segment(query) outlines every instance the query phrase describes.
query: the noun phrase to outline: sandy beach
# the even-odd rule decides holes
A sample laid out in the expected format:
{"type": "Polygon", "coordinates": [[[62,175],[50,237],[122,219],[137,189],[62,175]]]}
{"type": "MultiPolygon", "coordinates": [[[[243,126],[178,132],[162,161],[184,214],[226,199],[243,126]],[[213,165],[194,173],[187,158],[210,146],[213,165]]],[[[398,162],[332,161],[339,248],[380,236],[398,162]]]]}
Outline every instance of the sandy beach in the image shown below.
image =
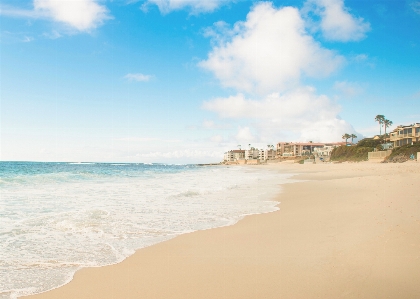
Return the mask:
{"type": "Polygon", "coordinates": [[[119,264],[98,268],[86,268],[77,272],[73,280],[65,286],[42,294],[25,297],[30,299],[139,298],[352,298],[420,298],[420,195],[419,191],[420,163],[412,162],[398,164],[364,163],[354,163],[305,165],[282,163],[258,167],[273,167],[280,172],[301,173],[292,179],[300,181],[282,185],[278,198],[280,210],[276,212],[249,216],[232,226],[185,234],[168,241],[140,250],[119,264]]]}

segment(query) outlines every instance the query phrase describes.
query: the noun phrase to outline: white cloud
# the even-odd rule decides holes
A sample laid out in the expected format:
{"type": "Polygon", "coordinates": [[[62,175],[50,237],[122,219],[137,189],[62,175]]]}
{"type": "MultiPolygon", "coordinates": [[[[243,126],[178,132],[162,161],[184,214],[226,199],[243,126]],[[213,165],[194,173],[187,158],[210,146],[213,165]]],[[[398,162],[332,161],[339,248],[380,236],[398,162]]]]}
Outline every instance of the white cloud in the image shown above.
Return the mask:
{"type": "Polygon", "coordinates": [[[359,54],[355,56],[354,56],[353,60],[356,62],[361,63],[359,62],[363,62],[367,60],[368,60],[368,55],[364,54],[359,54]]]}
{"type": "Polygon", "coordinates": [[[215,125],[214,121],[206,120],[204,121],[203,122],[203,128],[210,129],[214,128],[215,126],[215,125]]]}
{"type": "Polygon", "coordinates": [[[41,35],[45,37],[45,38],[52,39],[56,39],[62,37],[62,36],[58,31],[54,30],[50,33],[46,32],[41,35]]]}
{"type": "Polygon", "coordinates": [[[146,82],[150,81],[153,77],[152,75],[146,75],[139,73],[130,73],[126,75],[123,77],[129,80],[129,81],[146,82]]]}
{"type": "Polygon", "coordinates": [[[252,133],[250,128],[248,127],[239,127],[238,131],[235,137],[235,140],[238,142],[247,143],[255,141],[256,138],[255,137],[252,133]]]}
{"type": "Polygon", "coordinates": [[[412,1],[410,4],[411,9],[415,12],[415,13],[420,14],[420,1],[412,1]]]}
{"type": "Polygon", "coordinates": [[[99,26],[106,20],[110,18],[108,11],[105,6],[98,4],[96,0],[34,0],[34,7],[35,11],[39,11],[48,15],[55,21],[64,23],[80,31],[88,31],[99,26]]]}
{"type": "Polygon", "coordinates": [[[178,150],[166,152],[160,152],[160,151],[145,153],[139,153],[135,155],[138,158],[151,158],[155,159],[152,161],[159,161],[159,158],[171,159],[190,158],[219,158],[220,160],[221,155],[220,151],[212,151],[196,150],[192,150],[186,149],[184,150],[178,150]]]}
{"type": "Polygon", "coordinates": [[[215,10],[221,6],[231,1],[232,0],[147,0],[142,7],[146,10],[148,5],[157,5],[160,11],[165,14],[175,10],[179,10],[187,8],[194,14],[205,12],[211,12],[215,10]]]}
{"type": "Polygon", "coordinates": [[[153,137],[127,137],[123,138],[118,138],[114,140],[120,141],[137,142],[169,142],[174,143],[181,142],[181,140],[177,139],[164,139],[153,137]]]}
{"type": "Polygon", "coordinates": [[[22,41],[23,42],[27,43],[25,42],[31,42],[35,39],[33,37],[25,36],[24,37],[22,41]]]}
{"type": "Polygon", "coordinates": [[[324,95],[316,95],[315,90],[309,87],[299,88],[284,94],[274,93],[258,100],[248,99],[242,94],[238,94],[227,98],[218,98],[204,103],[203,108],[210,111],[216,112],[220,117],[246,120],[251,121],[255,132],[260,137],[256,138],[252,132],[250,127],[240,127],[235,138],[238,142],[246,141],[251,141],[274,142],[281,139],[288,138],[293,138],[294,141],[341,141],[341,136],[345,133],[351,133],[355,131],[346,121],[342,120],[337,116],[340,110],[340,107],[324,95]]]}
{"type": "Polygon", "coordinates": [[[3,15],[13,17],[32,18],[38,18],[43,16],[43,15],[32,10],[26,9],[21,9],[9,6],[10,5],[1,5],[0,8],[0,15],[3,15]]]}
{"type": "Polygon", "coordinates": [[[219,135],[214,135],[216,136],[212,136],[210,139],[210,141],[215,143],[219,143],[223,142],[224,139],[223,136],[219,135]]]}
{"type": "Polygon", "coordinates": [[[104,5],[100,5],[97,0],[34,0],[33,2],[34,10],[28,10],[10,7],[2,7],[0,14],[16,17],[33,18],[52,19],[53,21],[61,23],[79,31],[89,31],[101,25],[106,20],[111,18],[107,9],[104,5]]]}
{"type": "Polygon", "coordinates": [[[229,30],[224,22],[218,22],[212,30],[207,30],[206,35],[214,38],[214,45],[206,60],[199,63],[200,66],[214,73],[224,87],[231,87],[243,91],[264,94],[275,91],[282,91],[297,86],[302,75],[313,77],[321,77],[329,75],[341,65],[344,59],[332,51],[321,47],[305,30],[305,23],[300,14],[298,9],[291,7],[275,9],[271,3],[266,2],[255,5],[247,16],[246,21],[237,23],[229,30]]]}
{"type": "Polygon", "coordinates": [[[225,130],[230,128],[231,126],[230,124],[226,123],[215,123],[214,121],[210,120],[205,120],[204,122],[203,120],[202,128],[208,129],[219,130],[225,130]]]}
{"type": "Polygon", "coordinates": [[[370,30],[370,24],[362,18],[353,16],[345,6],[344,4],[344,0],[308,0],[305,5],[303,12],[308,14],[312,13],[321,18],[319,28],[322,32],[324,37],[329,40],[345,42],[350,41],[357,41],[363,39],[368,31],[370,30]]]}
{"type": "Polygon", "coordinates": [[[353,82],[341,81],[342,82],[337,81],[334,85],[334,89],[338,91],[343,94],[343,95],[352,97],[360,94],[363,92],[363,88],[357,83],[353,82]]]}

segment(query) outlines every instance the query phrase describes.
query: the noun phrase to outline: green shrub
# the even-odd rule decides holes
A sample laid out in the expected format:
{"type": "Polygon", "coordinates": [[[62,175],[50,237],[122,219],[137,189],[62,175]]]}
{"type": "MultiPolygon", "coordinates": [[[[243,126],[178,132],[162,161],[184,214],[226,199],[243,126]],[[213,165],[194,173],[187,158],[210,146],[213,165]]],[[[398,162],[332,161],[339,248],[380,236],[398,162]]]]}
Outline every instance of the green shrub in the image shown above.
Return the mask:
{"type": "Polygon", "coordinates": [[[414,143],[413,145],[409,145],[398,147],[393,149],[391,155],[384,161],[389,162],[403,162],[408,160],[413,153],[414,157],[418,156],[417,155],[417,152],[420,152],[420,143],[414,143]]]}
{"type": "Polygon", "coordinates": [[[334,149],[333,150],[331,154],[331,161],[352,161],[356,162],[361,161],[366,161],[368,158],[368,152],[374,151],[372,147],[359,146],[357,145],[355,146],[341,146],[334,149]]]}
{"type": "Polygon", "coordinates": [[[382,143],[382,140],[380,139],[375,140],[371,138],[365,138],[361,140],[357,143],[358,148],[359,147],[368,147],[375,148],[380,144],[382,143]]]}

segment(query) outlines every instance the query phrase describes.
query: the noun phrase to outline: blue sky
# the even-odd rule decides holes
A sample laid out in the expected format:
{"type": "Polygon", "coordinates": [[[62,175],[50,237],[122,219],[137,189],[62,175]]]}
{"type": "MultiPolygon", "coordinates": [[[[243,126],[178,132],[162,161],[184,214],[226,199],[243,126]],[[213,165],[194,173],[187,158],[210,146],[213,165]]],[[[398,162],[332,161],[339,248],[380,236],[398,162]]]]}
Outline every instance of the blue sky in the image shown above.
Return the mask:
{"type": "Polygon", "coordinates": [[[1,160],[147,162],[184,163],[221,161],[223,152],[238,145],[263,147],[281,141],[341,141],[341,134],[354,133],[359,136],[371,136],[380,130],[373,117],[382,113],[396,125],[420,122],[420,1],[287,0],[266,2],[218,0],[205,1],[183,0],[114,1],[86,0],[38,0],[30,1],[2,0],[0,8],[1,88],[1,160]]]}

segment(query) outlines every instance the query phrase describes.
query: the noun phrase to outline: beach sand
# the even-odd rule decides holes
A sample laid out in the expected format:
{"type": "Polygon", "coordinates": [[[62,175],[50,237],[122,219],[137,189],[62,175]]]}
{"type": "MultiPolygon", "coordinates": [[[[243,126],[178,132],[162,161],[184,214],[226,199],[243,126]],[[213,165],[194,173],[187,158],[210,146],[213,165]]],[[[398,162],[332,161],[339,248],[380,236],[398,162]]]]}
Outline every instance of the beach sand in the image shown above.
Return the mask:
{"type": "Polygon", "coordinates": [[[233,226],[219,228],[182,235],[173,239],[138,251],[120,264],[98,268],[88,268],[78,271],[70,284],[42,294],[26,297],[32,299],[52,299],[163,298],[277,298],[420,298],[420,163],[385,164],[364,162],[354,163],[305,165],[282,163],[258,167],[272,167],[282,172],[301,173],[292,179],[306,180],[283,185],[278,198],[280,210],[272,213],[248,216],[233,226]]]}

